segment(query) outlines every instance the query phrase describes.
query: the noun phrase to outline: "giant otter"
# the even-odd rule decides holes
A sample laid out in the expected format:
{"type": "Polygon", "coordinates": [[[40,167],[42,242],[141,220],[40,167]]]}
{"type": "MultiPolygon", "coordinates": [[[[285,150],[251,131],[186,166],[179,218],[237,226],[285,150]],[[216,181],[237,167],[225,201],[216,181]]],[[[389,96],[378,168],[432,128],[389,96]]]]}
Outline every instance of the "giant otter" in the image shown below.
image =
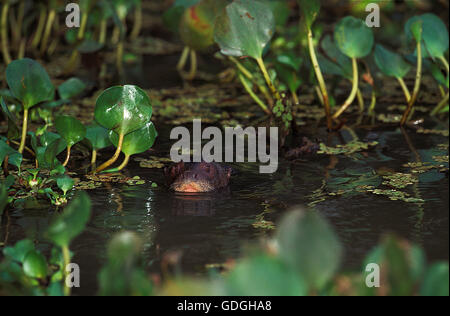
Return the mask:
{"type": "Polygon", "coordinates": [[[171,167],[165,169],[165,173],[167,180],[167,182],[171,189],[177,192],[193,193],[210,192],[218,190],[227,187],[230,181],[232,170],[231,168],[217,163],[208,163],[204,162],[198,163],[187,163],[181,162],[171,167]]]}

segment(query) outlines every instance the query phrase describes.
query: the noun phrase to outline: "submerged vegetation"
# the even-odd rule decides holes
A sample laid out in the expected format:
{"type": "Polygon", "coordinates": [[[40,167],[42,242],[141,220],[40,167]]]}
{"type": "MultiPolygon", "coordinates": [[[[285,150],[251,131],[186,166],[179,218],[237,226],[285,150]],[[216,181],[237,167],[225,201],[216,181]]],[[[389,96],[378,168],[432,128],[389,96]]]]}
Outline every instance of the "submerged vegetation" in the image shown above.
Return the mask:
{"type": "MultiPolygon", "coordinates": [[[[71,295],[71,289],[63,282],[68,275],[65,267],[74,256],[69,247],[85,230],[91,218],[91,199],[85,192],[118,183],[133,186],[149,182],[155,190],[160,183],[130,174],[129,163],[144,169],[162,169],[172,162],[154,149],[162,125],[184,125],[199,117],[207,124],[225,126],[275,126],[280,128],[280,151],[286,164],[294,165],[312,153],[319,159],[330,159],[319,188],[313,187],[307,201],[312,210],[288,212],[279,223],[273,218],[272,201],[264,197],[263,209],[249,225],[264,235],[263,245],[253,247],[240,259],[211,270],[211,277],[198,280],[171,273],[161,264],[162,276],[149,275],[142,261],[143,239],[134,232],[119,232],[109,242],[106,259],[98,277],[99,295],[447,295],[448,295],[448,262],[427,263],[424,249],[393,235],[386,235],[378,247],[368,254],[361,271],[346,271],[343,245],[331,226],[314,207],[325,201],[349,198],[359,194],[415,206],[422,212],[426,198],[417,187],[429,177],[448,178],[449,46],[448,26],[438,15],[421,10],[384,21],[387,30],[367,26],[364,1],[353,4],[333,23],[325,22],[327,2],[318,0],[175,0],[161,12],[159,32],[181,44],[158,41],[146,32],[145,7],[158,4],[137,0],[80,0],[81,17],[79,27],[67,28],[60,13],[66,8],[61,1],[4,0],[1,7],[0,40],[2,53],[0,99],[0,167],[0,225],[5,214],[29,204],[56,212],[45,232],[45,245],[31,238],[18,241],[13,245],[0,241],[0,295],[71,295]],[[180,88],[146,90],[133,78],[135,68],[143,68],[142,55],[158,49],[165,55],[180,54],[178,64],[168,64],[165,70],[176,69],[184,85],[180,88]],[[396,129],[410,150],[413,161],[391,168],[385,154],[386,141],[377,137],[359,138],[354,131],[359,128],[372,131],[396,129]],[[366,266],[376,262],[382,267],[384,284],[379,288],[370,289],[365,286],[366,266]],[[410,133],[447,139],[430,150],[416,149],[409,138],[410,133]],[[356,162],[354,168],[336,168],[342,157],[356,162]],[[214,73],[201,71],[211,61],[223,69],[214,73]],[[305,125],[309,135],[316,143],[301,137],[305,125]],[[378,167],[367,164],[370,159],[377,159],[378,167]]],[[[272,187],[277,196],[296,190],[290,173],[272,187]]],[[[156,71],[144,71],[145,81],[166,78],[159,67],[156,71]]],[[[394,3],[379,3],[387,12],[392,14],[394,3]]]]}

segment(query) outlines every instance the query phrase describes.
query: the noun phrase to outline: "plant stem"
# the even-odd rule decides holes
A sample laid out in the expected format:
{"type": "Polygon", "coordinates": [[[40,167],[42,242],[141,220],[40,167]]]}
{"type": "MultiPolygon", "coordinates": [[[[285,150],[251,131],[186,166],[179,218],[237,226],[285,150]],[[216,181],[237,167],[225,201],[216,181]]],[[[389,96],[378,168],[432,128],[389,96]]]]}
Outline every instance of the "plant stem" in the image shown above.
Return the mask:
{"type": "Polygon", "coordinates": [[[243,66],[235,57],[231,56],[229,56],[229,60],[233,62],[239,70],[240,71],[241,71],[243,75],[245,75],[248,79],[253,80],[254,77],[253,76],[248,69],[243,66]]]}
{"type": "Polygon", "coordinates": [[[71,292],[71,290],[67,285],[66,283],[68,275],[69,275],[68,271],[66,269],[67,267],[70,263],[70,252],[68,247],[67,246],[63,246],[62,249],[64,265],[63,270],[64,268],[64,295],[66,296],[70,296],[71,292]]]}
{"type": "Polygon", "coordinates": [[[103,164],[95,170],[95,173],[97,173],[105,169],[111,165],[115,162],[116,162],[121,152],[123,144],[124,136],[125,136],[122,132],[119,136],[119,139],[117,148],[115,153],[112,158],[103,164]]]}
{"type": "Polygon", "coordinates": [[[310,28],[308,28],[308,44],[311,61],[313,65],[316,77],[319,84],[323,102],[325,109],[327,121],[327,127],[330,131],[332,128],[331,110],[329,102],[329,98],[326,85],[323,76],[316,54],[314,46],[313,36],[312,32],[310,28]]]}
{"type": "Polygon", "coordinates": [[[435,116],[437,114],[448,104],[449,100],[449,93],[446,94],[446,95],[433,110],[431,113],[431,116],[435,116]]]}
{"type": "Polygon", "coordinates": [[[46,52],[50,35],[51,35],[52,26],[56,16],[56,12],[55,9],[51,9],[48,16],[47,23],[45,29],[44,36],[42,40],[41,46],[40,53],[43,54],[46,52]]]}
{"type": "Polygon", "coordinates": [[[191,65],[189,74],[187,78],[188,80],[192,80],[195,79],[196,74],[198,65],[197,62],[197,55],[195,50],[190,50],[190,57],[191,65]]]}
{"type": "Polygon", "coordinates": [[[67,152],[65,162],[64,160],[63,166],[66,167],[69,161],[71,152],[71,146],[68,146],[67,148],[67,152]]]}
{"type": "Polygon", "coordinates": [[[19,46],[18,54],[17,55],[17,59],[23,59],[25,55],[25,48],[26,44],[26,40],[25,38],[21,40],[19,46]]]}
{"type": "Polygon", "coordinates": [[[256,59],[256,60],[260,69],[261,69],[263,75],[270,90],[277,101],[282,99],[279,93],[273,84],[271,80],[262,58],[261,58],[256,59]]]}
{"type": "Polygon", "coordinates": [[[358,87],[357,94],[358,103],[360,108],[360,113],[364,112],[365,105],[364,103],[364,99],[361,91],[358,87]]]}
{"type": "Polygon", "coordinates": [[[18,45],[21,40],[23,23],[24,18],[25,2],[24,0],[21,0],[19,5],[17,19],[16,37],[14,40],[15,45],[18,45]]]}
{"type": "Polygon", "coordinates": [[[38,19],[38,24],[35,35],[34,34],[33,40],[31,45],[33,49],[36,49],[38,47],[41,40],[45,25],[45,22],[47,14],[46,10],[44,6],[42,6],[40,12],[39,21],[38,19]]]}
{"type": "Polygon", "coordinates": [[[8,23],[7,25],[9,7],[10,7],[9,3],[8,3],[3,4],[3,5],[1,17],[1,39],[3,58],[5,64],[8,65],[12,60],[9,52],[8,35],[8,23]]]}
{"type": "Polygon", "coordinates": [[[95,165],[97,157],[97,150],[93,150],[92,152],[91,165],[95,165]]]}
{"type": "Polygon", "coordinates": [[[352,90],[349,97],[348,98],[338,111],[333,115],[333,118],[336,119],[343,113],[344,113],[347,108],[352,104],[356,97],[358,89],[358,84],[359,78],[358,71],[358,67],[356,58],[352,58],[353,72],[353,81],[352,79],[353,85],[352,90]]]}
{"type": "Polygon", "coordinates": [[[440,56],[442,57],[439,57],[439,61],[440,59],[446,69],[448,75],[449,73],[449,64],[447,60],[446,60],[444,56],[440,56]]]}
{"type": "Polygon", "coordinates": [[[372,91],[371,102],[370,106],[369,107],[369,115],[373,115],[374,113],[375,108],[377,100],[376,99],[376,95],[375,91],[372,91]]]}
{"type": "Polygon", "coordinates": [[[417,68],[416,79],[414,88],[413,93],[408,103],[407,109],[406,110],[403,115],[401,122],[400,123],[402,127],[405,124],[409,117],[412,109],[417,99],[421,84],[422,68],[422,48],[420,40],[417,44],[417,68]]]}
{"type": "Polygon", "coordinates": [[[130,155],[125,155],[124,161],[122,163],[117,169],[117,171],[120,171],[125,168],[128,164],[129,163],[130,155]]]}
{"type": "Polygon", "coordinates": [[[123,73],[123,62],[124,44],[122,40],[118,43],[117,47],[116,58],[116,65],[119,72],[119,73],[123,73]]]}
{"type": "Polygon", "coordinates": [[[322,106],[325,106],[324,100],[321,92],[320,88],[316,85],[314,88],[317,95],[317,97],[322,106]]]}
{"type": "Polygon", "coordinates": [[[298,96],[296,91],[291,91],[292,96],[294,103],[294,105],[298,105],[300,104],[298,96]]]}
{"type": "Polygon", "coordinates": [[[143,18],[142,14],[142,10],[141,3],[139,2],[136,7],[135,10],[135,14],[134,23],[132,31],[130,35],[130,40],[133,41],[137,39],[141,31],[143,18]]]}
{"type": "Polygon", "coordinates": [[[181,55],[179,61],[177,65],[177,69],[178,71],[182,71],[184,68],[186,64],[188,57],[189,57],[190,49],[188,46],[185,46],[181,55]]]}
{"type": "Polygon", "coordinates": [[[19,153],[22,154],[24,150],[26,141],[27,130],[28,120],[28,109],[25,109],[24,112],[23,123],[21,140],[19,148],[19,153]]]}
{"type": "Polygon", "coordinates": [[[89,14],[87,12],[82,15],[82,18],[80,26],[77,37],[78,41],[79,39],[80,41],[84,39],[85,32],[88,20],[89,14]]]}
{"type": "Polygon", "coordinates": [[[107,22],[106,20],[102,20],[100,24],[100,30],[99,39],[99,43],[103,45],[106,41],[107,26],[107,22]]]}
{"type": "Polygon", "coordinates": [[[439,89],[442,97],[445,97],[446,94],[444,89],[442,85],[439,85],[439,89]]]}
{"type": "Polygon", "coordinates": [[[239,74],[239,78],[241,82],[245,89],[255,102],[260,106],[263,111],[269,115],[273,114],[271,112],[261,99],[257,96],[249,85],[245,78],[244,79],[243,74],[239,74]]]}
{"type": "Polygon", "coordinates": [[[397,77],[397,79],[401,86],[405,96],[407,103],[409,103],[411,98],[411,95],[409,90],[403,79],[401,77],[397,77]]]}

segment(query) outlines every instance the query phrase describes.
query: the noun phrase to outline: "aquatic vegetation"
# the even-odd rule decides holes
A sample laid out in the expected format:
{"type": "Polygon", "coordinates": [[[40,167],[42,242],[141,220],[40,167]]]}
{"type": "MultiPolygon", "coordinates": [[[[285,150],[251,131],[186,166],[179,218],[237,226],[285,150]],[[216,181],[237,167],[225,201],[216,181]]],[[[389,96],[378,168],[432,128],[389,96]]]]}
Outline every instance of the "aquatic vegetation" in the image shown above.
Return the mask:
{"type": "Polygon", "coordinates": [[[76,144],[84,139],[86,135],[86,129],[84,125],[80,121],[75,118],[67,116],[58,116],[55,120],[55,127],[58,133],[65,141],[67,145],[67,153],[66,158],[63,164],[64,167],[66,167],[68,163],[70,158],[71,148],[76,144]]]}
{"type": "Polygon", "coordinates": [[[109,131],[95,123],[94,123],[87,127],[86,132],[86,138],[92,148],[92,153],[91,164],[94,165],[97,159],[97,154],[99,150],[109,147],[113,144],[111,142],[109,139],[109,131]]]}
{"type": "Polygon", "coordinates": [[[152,108],[150,100],[146,93],[137,86],[117,86],[108,89],[101,94],[96,102],[95,115],[96,122],[105,128],[114,132],[119,136],[117,144],[117,149],[112,158],[96,169],[96,172],[100,172],[110,166],[118,159],[124,143],[125,136],[142,128],[150,121],[152,113],[152,108]]]}
{"type": "Polygon", "coordinates": [[[354,153],[367,150],[378,145],[378,142],[374,141],[375,142],[369,142],[367,143],[356,140],[355,140],[343,145],[338,145],[335,147],[331,147],[327,146],[323,143],[320,144],[320,148],[318,152],[317,151],[318,154],[337,155],[343,154],[348,155],[354,154],[354,153]]]}

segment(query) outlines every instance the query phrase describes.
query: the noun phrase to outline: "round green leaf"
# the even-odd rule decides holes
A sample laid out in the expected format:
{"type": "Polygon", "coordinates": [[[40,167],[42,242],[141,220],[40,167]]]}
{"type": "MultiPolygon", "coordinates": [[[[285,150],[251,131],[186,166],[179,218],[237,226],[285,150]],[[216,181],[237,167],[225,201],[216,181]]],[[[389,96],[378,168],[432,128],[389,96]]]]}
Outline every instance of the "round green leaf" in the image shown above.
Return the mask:
{"type": "Polygon", "coordinates": [[[413,38],[417,41],[423,40],[426,50],[423,51],[424,56],[428,54],[436,58],[443,57],[449,46],[449,36],[447,28],[443,21],[438,17],[432,13],[428,13],[423,15],[410,18],[405,25],[405,32],[409,41],[413,38]]]}
{"type": "Polygon", "coordinates": [[[60,247],[65,247],[69,246],[70,242],[84,230],[86,225],[89,220],[91,212],[91,202],[89,196],[84,192],[79,192],[72,202],[65,208],[62,214],[57,216],[50,224],[46,235],[53,243],[60,247]]]}
{"type": "Polygon", "coordinates": [[[47,272],[48,266],[45,257],[40,253],[34,250],[30,250],[25,257],[23,264],[23,270],[26,275],[33,278],[40,279],[45,279],[47,276],[47,272]]]}
{"type": "Polygon", "coordinates": [[[217,15],[227,4],[227,0],[201,0],[199,3],[185,10],[181,18],[179,26],[179,33],[181,38],[186,45],[194,50],[199,51],[206,49],[214,44],[214,22],[217,15]]]}
{"type": "Polygon", "coordinates": [[[86,85],[84,82],[77,78],[70,78],[59,86],[58,88],[58,92],[61,99],[66,100],[71,99],[79,95],[86,89],[86,85]]]}
{"type": "Polygon", "coordinates": [[[336,26],[334,35],[336,44],[341,51],[341,52],[351,58],[362,58],[367,56],[371,52],[374,42],[374,38],[372,30],[361,20],[354,17],[348,16],[339,21],[336,26]]]}
{"type": "Polygon", "coordinates": [[[298,0],[299,6],[302,12],[302,17],[305,21],[307,27],[309,30],[312,26],[318,15],[320,11],[320,1],[318,0],[298,0]]]}
{"type": "Polygon", "coordinates": [[[35,249],[34,243],[30,240],[29,239],[25,239],[18,242],[13,246],[15,247],[7,247],[3,249],[3,253],[6,257],[11,259],[20,263],[24,262],[25,257],[30,251],[35,249]]]}
{"type": "MultiPolygon", "coordinates": [[[[127,155],[133,155],[145,152],[152,147],[155,141],[158,134],[153,123],[149,122],[146,126],[125,136],[123,141],[122,152],[127,155]]],[[[114,131],[111,131],[109,136],[112,143],[117,147],[118,143],[119,137],[114,131]]]]}
{"type": "Polygon", "coordinates": [[[411,68],[410,64],[405,61],[400,55],[390,51],[385,48],[381,45],[376,45],[375,50],[375,62],[378,67],[385,75],[393,77],[402,78],[409,72],[411,68]]]}
{"type": "Polygon", "coordinates": [[[55,119],[55,127],[57,131],[66,142],[68,146],[72,147],[72,146],[81,141],[85,138],[86,134],[86,129],[84,125],[77,119],[69,116],[60,116],[55,119]]]}
{"type": "Polygon", "coordinates": [[[288,214],[282,221],[276,237],[279,247],[280,256],[287,264],[298,272],[307,283],[310,289],[320,290],[334,275],[340,265],[342,254],[342,247],[336,235],[329,225],[315,212],[298,210],[288,214]]]}
{"type": "Polygon", "coordinates": [[[87,128],[86,138],[90,143],[93,149],[95,150],[99,150],[108,147],[112,145],[110,140],[109,139],[109,134],[108,130],[96,124],[93,124],[87,128]]]}
{"type": "Polygon", "coordinates": [[[149,122],[152,115],[152,108],[149,97],[147,95],[143,90],[136,86],[130,85],[124,86],[115,86],[104,91],[99,97],[96,103],[95,112],[95,119],[97,123],[106,128],[114,131],[118,134],[122,133],[126,135],[143,127],[149,122]]]}
{"type": "Polygon", "coordinates": [[[235,0],[223,10],[216,20],[214,30],[214,38],[220,47],[221,51],[224,55],[237,56],[235,57],[249,56],[255,59],[261,58],[264,49],[271,39],[274,33],[275,27],[275,20],[272,11],[264,2],[257,0],[235,0]]]}
{"type": "Polygon", "coordinates": [[[67,192],[73,188],[75,182],[74,181],[72,178],[66,175],[61,175],[63,176],[59,176],[56,181],[57,183],[58,188],[62,190],[65,196],[67,193],[67,192]]]}
{"type": "Polygon", "coordinates": [[[37,104],[46,101],[51,101],[54,97],[55,89],[45,69],[37,62],[31,59],[25,58],[26,59],[16,60],[9,64],[6,70],[6,79],[9,87],[13,95],[22,102],[24,109],[28,109],[37,104]]]}

